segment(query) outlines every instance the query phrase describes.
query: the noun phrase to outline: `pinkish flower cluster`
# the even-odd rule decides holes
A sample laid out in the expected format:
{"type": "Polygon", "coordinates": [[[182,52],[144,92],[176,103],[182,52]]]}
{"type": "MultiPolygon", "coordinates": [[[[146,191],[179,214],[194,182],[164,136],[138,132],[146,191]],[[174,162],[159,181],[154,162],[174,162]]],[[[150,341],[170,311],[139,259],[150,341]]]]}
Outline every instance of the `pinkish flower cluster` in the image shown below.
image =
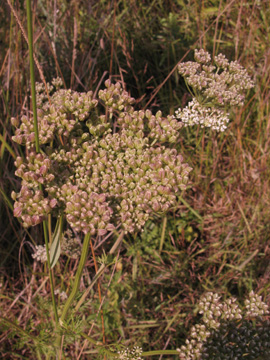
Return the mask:
{"type": "MultiPolygon", "coordinates": [[[[142,230],[145,223],[151,216],[158,216],[168,211],[177,204],[177,198],[186,187],[191,169],[176,150],[168,145],[176,142],[179,136],[179,130],[183,125],[171,116],[163,117],[160,111],[154,115],[149,111],[135,111],[132,105],[134,101],[120,85],[105,81],[106,88],[99,91],[99,100],[94,99],[91,92],[79,93],[68,90],[56,90],[48,101],[40,88],[38,97],[39,101],[39,124],[41,131],[39,136],[43,151],[37,155],[33,149],[33,120],[23,117],[23,123],[16,131],[14,141],[24,142],[29,149],[29,155],[25,160],[18,158],[15,163],[17,167],[16,175],[22,178],[22,189],[19,194],[12,193],[15,201],[14,215],[22,218],[25,227],[40,223],[51,211],[56,216],[63,212],[69,224],[77,232],[103,235],[119,226],[126,232],[132,232],[142,230]],[[98,101],[105,106],[105,112],[99,115],[98,101]],[[53,147],[46,146],[48,142],[53,142],[53,147]]],[[[52,87],[48,85],[50,92],[52,87]]]]}
{"type": "MultiPolygon", "coordinates": [[[[51,96],[49,101],[46,94],[44,86],[40,85],[37,92],[38,116],[39,142],[41,145],[49,143],[55,140],[60,136],[68,138],[73,130],[76,129],[76,125],[80,126],[79,122],[86,120],[90,113],[97,105],[98,101],[93,98],[93,92],[79,93],[74,91],[61,89],[54,92],[51,96]]],[[[33,119],[24,115],[21,119],[21,125],[16,129],[15,134],[12,139],[17,143],[26,145],[30,149],[35,142],[34,126],[33,119]]],[[[15,127],[17,124],[17,119],[12,118],[12,123],[15,127]]],[[[52,86],[48,84],[47,87],[50,92],[54,91],[52,86]]],[[[53,82],[58,85],[57,79],[53,82]]]]}
{"type": "Polygon", "coordinates": [[[57,200],[55,198],[45,197],[43,192],[37,187],[27,186],[23,185],[19,193],[12,192],[11,197],[15,201],[14,206],[14,216],[21,218],[23,222],[23,226],[27,227],[36,225],[43,221],[50,212],[55,208],[57,204],[57,200]]]}

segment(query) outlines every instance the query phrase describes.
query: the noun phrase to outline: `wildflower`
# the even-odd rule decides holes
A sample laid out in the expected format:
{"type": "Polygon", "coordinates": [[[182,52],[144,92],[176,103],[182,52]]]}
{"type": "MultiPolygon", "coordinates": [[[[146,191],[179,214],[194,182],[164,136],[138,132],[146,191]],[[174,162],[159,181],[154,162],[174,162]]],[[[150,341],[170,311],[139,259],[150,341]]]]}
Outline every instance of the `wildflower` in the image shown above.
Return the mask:
{"type": "Polygon", "coordinates": [[[69,228],[64,234],[61,244],[61,252],[67,256],[73,259],[78,259],[81,253],[81,242],[79,238],[79,237],[73,235],[72,231],[69,228]]]}
{"type": "Polygon", "coordinates": [[[206,64],[210,62],[211,62],[211,57],[209,53],[202,49],[199,50],[195,49],[195,52],[194,57],[196,61],[197,62],[202,64],[206,64]]]}
{"type": "Polygon", "coordinates": [[[224,131],[229,120],[228,113],[226,109],[230,106],[242,106],[245,98],[245,92],[253,87],[254,83],[246,71],[237,61],[230,62],[222,53],[214,57],[214,65],[211,64],[211,55],[202,49],[200,50],[195,50],[195,62],[188,62],[179,64],[178,69],[179,73],[184,77],[188,85],[192,88],[195,95],[192,100],[183,110],[179,109],[176,112],[176,118],[182,121],[185,126],[191,126],[198,124],[204,127],[210,127],[215,130],[220,131],[224,131]]]}
{"type": "MultiPolygon", "coordinates": [[[[47,87],[51,93],[50,105],[42,86],[37,90],[40,97],[39,119],[42,153],[36,154],[33,148],[33,120],[25,116],[13,140],[22,139],[30,153],[24,162],[21,157],[16,160],[16,175],[22,178],[22,188],[18,194],[13,194],[15,205],[14,215],[22,218],[25,227],[38,224],[50,213],[57,216],[64,212],[67,221],[74,231],[103,236],[120,225],[126,233],[142,230],[146,221],[153,215],[160,215],[167,212],[177,204],[177,198],[186,187],[191,168],[183,162],[183,158],[175,149],[171,149],[167,144],[176,142],[179,137],[179,131],[183,125],[172,116],[163,117],[160,111],[153,115],[150,110],[142,111],[135,111],[132,105],[134,101],[120,85],[105,81],[106,88],[99,91],[99,100],[93,98],[92,92],[82,93],[60,89],[55,91],[53,86],[47,87]],[[98,101],[105,105],[119,131],[113,133],[113,127],[104,114],[98,115],[96,109],[98,101]],[[52,149],[44,145],[54,139],[56,146],[52,149]],[[58,140],[60,134],[64,139],[64,147],[58,140]],[[39,190],[42,183],[43,190],[39,190]]],[[[63,241],[62,246],[71,247],[63,241]]],[[[57,85],[59,81],[55,81],[53,85],[57,85]]]]}
{"type": "Polygon", "coordinates": [[[201,125],[201,127],[210,127],[214,130],[223,132],[227,128],[227,124],[229,121],[229,114],[217,108],[213,107],[208,107],[198,104],[200,103],[194,97],[191,102],[188,103],[188,106],[183,109],[184,110],[178,109],[176,112],[176,118],[183,122],[185,126],[201,125]]]}
{"type": "Polygon", "coordinates": [[[46,249],[45,246],[40,245],[36,245],[35,248],[36,249],[34,253],[33,252],[32,257],[38,261],[41,261],[39,262],[43,263],[47,261],[46,249]]]}
{"type": "Polygon", "coordinates": [[[120,360],[142,360],[142,356],[141,358],[142,352],[142,348],[136,346],[131,350],[127,348],[125,350],[118,352],[119,357],[117,358],[120,360]]]}
{"type": "Polygon", "coordinates": [[[269,309],[267,304],[266,304],[262,301],[262,297],[256,294],[255,294],[252,290],[249,295],[249,298],[245,300],[245,306],[247,310],[247,316],[252,317],[261,316],[267,314],[269,314],[269,309]]]}
{"type": "Polygon", "coordinates": [[[55,295],[59,295],[61,301],[65,301],[67,299],[67,295],[66,292],[62,291],[61,293],[59,289],[56,289],[54,292],[55,295]]]}

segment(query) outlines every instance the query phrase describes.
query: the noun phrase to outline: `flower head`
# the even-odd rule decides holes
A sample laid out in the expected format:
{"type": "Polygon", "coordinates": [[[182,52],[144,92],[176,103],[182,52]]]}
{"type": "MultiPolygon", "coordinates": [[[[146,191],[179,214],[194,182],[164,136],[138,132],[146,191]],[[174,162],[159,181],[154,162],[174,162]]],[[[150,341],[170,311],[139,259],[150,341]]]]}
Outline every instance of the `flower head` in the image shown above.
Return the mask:
{"type": "Polygon", "coordinates": [[[211,57],[209,53],[202,49],[200,50],[195,50],[195,62],[188,62],[179,64],[178,69],[179,73],[184,77],[187,83],[192,89],[195,96],[185,109],[178,109],[176,112],[176,118],[182,121],[185,126],[192,126],[197,123],[203,127],[210,127],[215,130],[222,131],[226,129],[229,119],[227,109],[232,106],[239,106],[243,105],[245,97],[245,92],[253,87],[254,83],[244,68],[236,61],[231,62],[222,54],[215,56],[211,65],[211,57]]]}
{"type": "Polygon", "coordinates": [[[37,155],[33,149],[33,120],[25,117],[15,136],[22,138],[29,150],[29,155],[25,161],[19,157],[14,164],[17,166],[16,175],[22,178],[22,188],[18,194],[13,194],[15,205],[14,215],[22,218],[25,226],[38,225],[50,212],[57,216],[64,213],[69,224],[74,231],[102,236],[120,226],[126,232],[130,233],[142,230],[146,221],[152,216],[164,214],[177,204],[177,198],[186,187],[191,169],[180,154],[169,145],[177,141],[182,124],[173,116],[164,117],[159,110],[155,115],[149,110],[136,112],[133,106],[134,100],[122,87],[120,83],[112,84],[108,79],[105,83],[105,89],[99,91],[99,99],[94,99],[92,92],[82,93],[55,88],[60,81],[54,81],[53,85],[47,86],[51,94],[50,103],[42,86],[38,87],[39,109],[40,141],[42,152],[37,155]],[[97,107],[98,102],[107,108],[103,114],[97,107]],[[53,149],[46,145],[54,140],[53,149]],[[44,187],[40,191],[40,183],[44,187]]]}

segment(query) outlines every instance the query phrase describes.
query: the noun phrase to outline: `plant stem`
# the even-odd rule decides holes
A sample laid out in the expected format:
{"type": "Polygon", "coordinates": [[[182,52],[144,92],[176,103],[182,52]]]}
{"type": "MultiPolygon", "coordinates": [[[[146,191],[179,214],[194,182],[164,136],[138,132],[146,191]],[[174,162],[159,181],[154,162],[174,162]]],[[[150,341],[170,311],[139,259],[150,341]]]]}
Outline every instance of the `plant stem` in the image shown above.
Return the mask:
{"type": "Polygon", "coordinates": [[[38,131],[37,112],[36,101],[35,80],[34,67],[33,44],[32,18],[31,3],[31,2],[32,1],[28,0],[26,1],[27,11],[27,21],[28,37],[29,53],[30,69],[31,89],[32,103],[32,107],[34,122],[35,141],[36,153],[40,152],[39,142],[38,131]]]}
{"type": "MultiPolygon", "coordinates": [[[[86,262],[90,240],[90,235],[89,233],[85,235],[83,243],[82,251],[77,271],[75,277],[74,284],[71,292],[64,306],[62,314],[59,321],[60,326],[65,327],[64,321],[68,311],[71,306],[74,299],[79,288],[79,286],[83,270],[86,262]]],[[[56,344],[55,342],[58,351],[59,351],[57,359],[61,359],[61,334],[59,334],[56,339],[56,344]]]]}
{"type": "Polygon", "coordinates": [[[100,342],[98,342],[94,339],[88,335],[84,334],[85,333],[80,333],[80,335],[90,342],[92,344],[96,346],[97,347],[102,347],[103,350],[105,354],[115,357],[119,355],[118,354],[109,350],[105,348],[104,349],[104,344],[100,342]]]}
{"type": "Polygon", "coordinates": [[[155,350],[151,351],[143,352],[141,356],[145,357],[146,356],[164,355],[179,355],[179,351],[175,350],[155,350]]]}
{"type": "MultiPolygon", "coordinates": [[[[107,266],[103,262],[99,268],[98,271],[94,277],[91,282],[91,284],[86,290],[78,302],[75,308],[75,311],[78,311],[80,307],[81,306],[96,282],[103,273],[105,270],[107,266]]],[[[121,232],[118,237],[116,241],[112,247],[109,252],[110,255],[114,254],[114,253],[122,241],[124,236],[124,232],[121,232]]]]}
{"type": "Polygon", "coordinates": [[[62,314],[60,318],[60,325],[62,325],[64,321],[68,311],[74,299],[79,288],[80,281],[87,257],[90,240],[90,235],[89,233],[85,235],[83,243],[82,251],[77,271],[75,277],[74,284],[71,292],[64,306],[62,314]]]}
{"type": "Polygon", "coordinates": [[[165,235],[167,223],[167,216],[166,216],[163,218],[162,231],[160,242],[159,250],[160,254],[162,251],[165,238],[165,235]]]}
{"type": "MultiPolygon", "coordinates": [[[[101,318],[102,327],[103,341],[104,346],[106,342],[105,334],[104,321],[103,310],[102,307],[100,310],[101,318]]],[[[90,245],[93,258],[94,262],[95,269],[96,275],[98,272],[98,268],[97,264],[94,250],[93,245],[91,239],[90,240],[90,245]]],[[[98,291],[100,304],[102,304],[101,288],[100,281],[98,278],[98,291]]]]}
{"type": "Polygon", "coordinates": [[[53,309],[55,318],[56,326],[57,328],[58,326],[59,320],[58,316],[56,303],[55,299],[54,288],[53,279],[53,275],[50,263],[50,259],[49,246],[48,238],[47,225],[45,219],[43,222],[43,227],[45,243],[46,252],[48,268],[49,273],[50,285],[52,301],[53,309]]]}
{"type": "MultiPolygon", "coordinates": [[[[28,39],[29,51],[30,73],[31,86],[32,106],[33,116],[34,122],[35,142],[36,152],[39,153],[40,151],[38,131],[37,110],[36,102],[35,79],[34,66],[33,43],[32,18],[31,3],[32,1],[28,0],[26,1],[27,13],[27,19],[28,39]]],[[[43,227],[47,258],[49,274],[51,292],[52,298],[52,302],[54,313],[56,324],[58,324],[58,317],[57,310],[54,293],[53,279],[50,262],[47,227],[46,221],[43,221],[43,227]]],[[[42,187],[40,183],[40,187],[42,191],[42,187]]]]}

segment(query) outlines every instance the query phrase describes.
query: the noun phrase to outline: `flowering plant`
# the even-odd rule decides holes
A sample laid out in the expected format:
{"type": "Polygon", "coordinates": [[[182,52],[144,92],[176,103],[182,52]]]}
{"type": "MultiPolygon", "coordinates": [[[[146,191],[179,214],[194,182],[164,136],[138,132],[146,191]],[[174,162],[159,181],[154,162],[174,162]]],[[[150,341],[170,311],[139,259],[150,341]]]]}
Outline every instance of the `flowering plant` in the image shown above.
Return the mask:
{"type": "Polygon", "coordinates": [[[192,101],[188,103],[188,106],[183,109],[176,110],[176,118],[180,120],[187,126],[191,126],[198,124],[203,127],[210,127],[215,130],[220,131],[224,131],[227,127],[229,120],[228,108],[232,106],[242,106],[245,98],[245,92],[253,87],[254,83],[251,79],[246,70],[236,61],[229,62],[227,58],[222,54],[215,56],[213,66],[211,57],[209,53],[202,49],[200,50],[195,50],[195,62],[188,62],[179,64],[178,69],[180,75],[184,76],[188,88],[191,87],[194,94],[192,101]]]}
{"type": "MultiPolygon", "coordinates": [[[[25,227],[38,224],[50,213],[56,216],[64,213],[69,224],[77,232],[89,233],[93,235],[103,235],[119,226],[126,232],[140,231],[150,216],[163,214],[176,205],[178,196],[186,187],[191,169],[180,154],[169,146],[177,141],[182,125],[172,116],[163,117],[160,111],[154,116],[150,110],[142,111],[135,111],[131,104],[135,101],[121,87],[120,83],[111,84],[109,80],[105,83],[107,89],[99,91],[99,100],[94,99],[92,92],[79,93],[68,90],[56,90],[48,100],[42,87],[38,84],[39,124],[39,139],[43,151],[37,155],[33,149],[34,137],[32,120],[24,117],[13,138],[16,142],[25,144],[29,152],[25,162],[20,156],[15,163],[17,167],[16,175],[22,178],[22,187],[18,194],[13,192],[12,196],[15,201],[14,215],[22,218],[25,227]],[[105,114],[99,115],[98,103],[106,108],[105,114]],[[43,192],[38,186],[43,184],[43,192]]],[[[47,84],[49,91],[53,91],[52,85],[47,84]]],[[[60,80],[58,79],[53,82],[59,84],[60,80]]]]}
{"type": "MultiPolygon", "coordinates": [[[[73,288],[64,306],[60,320],[55,308],[55,318],[63,328],[67,328],[64,320],[78,289],[88,251],[90,236],[103,236],[121,228],[121,235],[142,231],[147,220],[153,217],[162,216],[177,206],[178,198],[187,186],[191,169],[182,156],[174,147],[180,136],[180,130],[185,126],[198,124],[219,131],[224,131],[229,120],[228,106],[242,105],[244,100],[244,92],[252,87],[253,83],[244,68],[236,62],[230,62],[221,54],[214,58],[215,65],[211,64],[211,55],[203,50],[195,50],[195,62],[188,62],[179,65],[178,70],[185,78],[188,87],[192,88],[193,98],[186,108],[177,110],[174,116],[169,115],[164,117],[159,110],[155,115],[149,110],[135,110],[134,106],[135,101],[122,87],[120,83],[112,84],[109,79],[105,83],[105,89],[100,90],[96,99],[92,91],[84,93],[61,89],[62,84],[59,78],[53,80],[51,84],[36,84],[38,112],[37,111],[38,132],[36,131],[32,117],[23,115],[20,123],[13,117],[12,124],[17,127],[13,141],[26,146],[26,158],[18,157],[15,162],[17,169],[15,174],[21,178],[21,188],[18,193],[12,192],[14,202],[14,216],[21,218],[24,227],[37,225],[52,215],[59,220],[56,227],[56,233],[60,232],[62,252],[71,257],[80,259],[73,288]],[[69,229],[63,234],[63,217],[76,235],[74,240],[69,229]],[[81,250],[78,237],[81,233],[86,236],[81,250]],[[34,146],[38,142],[41,151],[35,150],[34,146]]],[[[196,360],[204,342],[212,333],[206,329],[206,325],[212,329],[219,328],[221,314],[226,313],[224,320],[241,320],[241,313],[232,300],[224,305],[216,305],[212,310],[211,316],[204,316],[205,325],[193,328],[193,340],[179,350],[162,350],[158,354],[175,354],[196,360]],[[199,339],[197,350],[195,346],[199,339]]],[[[50,271],[60,255],[49,259],[48,243],[45,238],[46,250],[38,246],[33,257],[43,262],[48,261],[50,271]]],[[[139,348],[113,354],[120,359],[139,359],[146,354],[139,348]]],[[[53,296],[57,293],[64,301],[67,295],[63,292],[52,291],[53,296]]],[[[245,305],[254,311],[253,302],[245,305]]],[[[200,305],[205,314],[209,310],[200,305]]],[[[148,351],[147,355],[157,355],[148,351]]],[[[116,249],[114,245],[109,254],[116,249]]],[[[213,296],[214,304],[218,298],[213,296]]],[[[58,348],[61,342],[58,337],[58,348]]],[[[99,271],[104,269],[103,263],[99,271]]]]}

